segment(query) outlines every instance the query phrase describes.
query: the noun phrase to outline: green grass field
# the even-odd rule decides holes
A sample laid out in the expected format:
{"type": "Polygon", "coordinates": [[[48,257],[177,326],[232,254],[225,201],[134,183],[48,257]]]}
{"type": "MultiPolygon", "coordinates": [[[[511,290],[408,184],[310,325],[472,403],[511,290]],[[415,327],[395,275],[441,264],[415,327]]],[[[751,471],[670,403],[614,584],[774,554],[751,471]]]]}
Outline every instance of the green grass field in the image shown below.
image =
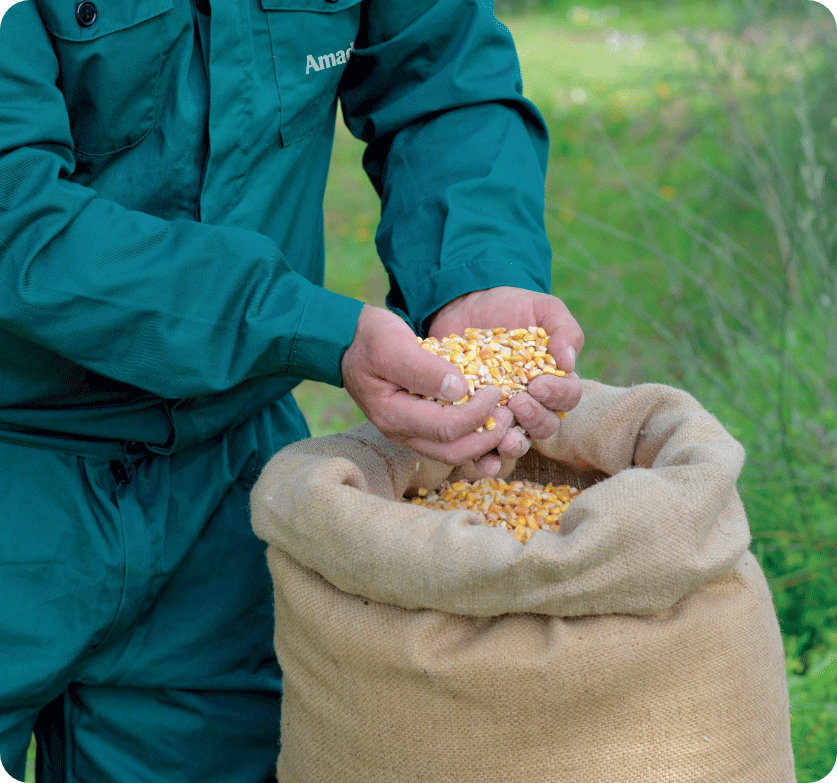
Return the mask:
{"type": "MultiPolygon", "coordinates": [[[[825,8],[807,0],[655,0],[609,3],[518,0],[498,5],[498,16],[511,29],[520,52],[525,94],[540,107],[551,129],[552,143],[547,185],[547,225],[554,252],[553,293],[564,299],[586,332],[586,346],[577,366],[581,375],[618,385],[658,380],[690,391],[743,443],[749,456],[739,485],[753,531],[753,547],[772,586],[787,654],[798,783],[822,780],[837,758],[837,259],[837,29],[825,8]]],[[[339,124],[326,203],[327,287],[381,306],[388,288],[373,245],[379,204],[359,165],[363,147],[339,124]]],[[[305,381],[296,393],[314,434],[329,434],[353,425],[363,418],[343,390],[305,381]]]]}

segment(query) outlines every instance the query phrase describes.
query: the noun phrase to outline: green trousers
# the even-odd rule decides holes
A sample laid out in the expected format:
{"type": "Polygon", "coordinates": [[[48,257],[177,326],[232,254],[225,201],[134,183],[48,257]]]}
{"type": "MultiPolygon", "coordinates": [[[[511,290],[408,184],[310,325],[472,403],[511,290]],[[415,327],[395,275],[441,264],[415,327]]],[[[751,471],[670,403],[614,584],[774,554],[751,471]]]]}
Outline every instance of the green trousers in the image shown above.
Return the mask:
{"type": "Polygon", "coordinates": [[[117,459],[0,442],[0,759],[7,772],[22,781],[31,735],[36,734],[38,781],[86,783],[257,783],[273,780],[279,745],[281,675],[272,647],[273,603],[263,544],[254,536],[249,523],[249,491],[267,459],[287,443],[307,434],[305,423],[291,400],[212,440],[166,456],[139,451],[117,459]]]}

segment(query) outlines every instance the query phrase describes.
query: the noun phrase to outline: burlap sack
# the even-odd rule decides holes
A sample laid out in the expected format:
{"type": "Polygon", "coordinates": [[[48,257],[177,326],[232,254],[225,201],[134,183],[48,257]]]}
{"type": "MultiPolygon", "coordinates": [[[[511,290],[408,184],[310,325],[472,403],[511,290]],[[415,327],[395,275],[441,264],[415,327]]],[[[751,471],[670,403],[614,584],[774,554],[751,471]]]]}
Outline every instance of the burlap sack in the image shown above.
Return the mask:
{"type": "Polygon", "coordinates": [[[744,451],[691,396],[666,386],[646,385],[625,389],[584,382],[584,397],[553,440],[537,442],[529,455],[505,471],[539,480],[571,477],[587,489],[564,516],[559,534],[537,532],[524,547],[505,531],[479,525],[471,512],[434,512],[399,501],[412,487],[438,485],[452,470],[387,441],[368,424],[339,436],[307,440],[284,449],[267,466],[252,493],[253,526],[266,542],[276,597],[276,651],[285,676],[279,783],[576,783],[722,781],[726,783],[787,783],[794,780],[783,648],[769,589],[749,547],[749,526],[735,487],[744,451]]]}

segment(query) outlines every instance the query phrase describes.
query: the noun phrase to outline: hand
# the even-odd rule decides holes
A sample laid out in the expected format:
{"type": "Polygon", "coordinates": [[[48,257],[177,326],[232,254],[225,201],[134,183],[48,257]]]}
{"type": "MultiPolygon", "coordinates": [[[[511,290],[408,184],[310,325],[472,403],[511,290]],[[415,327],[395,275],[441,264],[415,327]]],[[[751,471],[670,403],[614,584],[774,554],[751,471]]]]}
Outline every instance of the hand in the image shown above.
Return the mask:
{"type": "Polygon", "coordinates": [[[421,395],[452,401],[462,398],[468,393],[467,380],[453,364],[420,347],[416,335],[400,318],[384,309],[365,305],[361,312],[353,341],[342,358],[342,370],[344,387],[369,420],[390,440],[405,445],[426,456],[451,465],[459,465],[482,456],[498,447],[513,419],[512,411],[497,406],[501,391],[495,387],[481,389],[467,404],[441,406],[437,402],[407,393],[407,389],[421,395]],[[475,431],[485,424],[490,415],[498,425],[492,430],[475,431]]]}
{"type": "MultiPolygon", "coordinates": [[[[562,301],[555,296],[509,287],[498,287],[468,294],[452,301],[438,311],[431,320],[430,334],[440,339],[452,334],[463,334],[466,327],[485,328],[503,327],[509,329],[540,325],[550,336],[548,352],[555,358],[558,368],[568,373],[567,377],[541,375],[531,381],[527,391],[515,395],[507,405],[516,420],[533,439],[545,439],[555,434],[561,421],[556,412],[571,410],[581,399],[581,382],[574,370],[575,361],[584,344],[583,332],[562,301]]],[[[500,456],[519,458],[529,449],[529,440],[511,427],[504,434],[497,447],[497,454],[488,454],[476,464],[483,473],[494,474],[499,470],[500,456]]]]}

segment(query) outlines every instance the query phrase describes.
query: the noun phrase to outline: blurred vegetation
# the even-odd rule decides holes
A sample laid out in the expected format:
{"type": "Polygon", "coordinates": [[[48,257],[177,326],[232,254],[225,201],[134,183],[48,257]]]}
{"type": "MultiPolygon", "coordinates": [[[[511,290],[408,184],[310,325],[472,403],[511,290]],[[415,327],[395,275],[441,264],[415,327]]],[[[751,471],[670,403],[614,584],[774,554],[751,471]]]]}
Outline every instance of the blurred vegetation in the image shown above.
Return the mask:
{"type": "MultiPolygon", "coordinates": [[[[749,456],[739,484],[753,530],[753,548],[770,580],[787,652],[793,737],[799,783],[821,780],[837,758],[837,317],[837,35],[831,13],[811,0],[633,0],[629,3],[573,3],[562,0],[497,0],[497,16],[511,29],[519,49],[525,92],[542,110],[552,134],[545,217],[555,256],[553,287],[585,329],[587,343],[578,365],[582,375],[618,385],[659,380],[691,391],[745,445],[749,456]]],[[[325,208],[329,262],[327,286],[381,306],[388,287],[373,246],[379,205],[359,166],[362,145],[339,126],[325,208]]],[[[297,392],[315,435],[338,431],[363,419],[344,391],[306,382],[297,392]]]]}

